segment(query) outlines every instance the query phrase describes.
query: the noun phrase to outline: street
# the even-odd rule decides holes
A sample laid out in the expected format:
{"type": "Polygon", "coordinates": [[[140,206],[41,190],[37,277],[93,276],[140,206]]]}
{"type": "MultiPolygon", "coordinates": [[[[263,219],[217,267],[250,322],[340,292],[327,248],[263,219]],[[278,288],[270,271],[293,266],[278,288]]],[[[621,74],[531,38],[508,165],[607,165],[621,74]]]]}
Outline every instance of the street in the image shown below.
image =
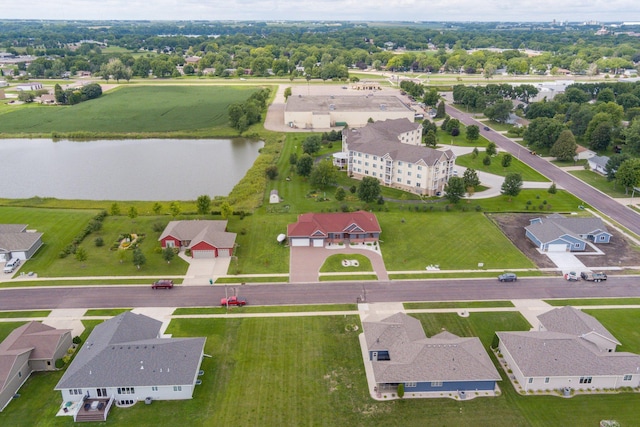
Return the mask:
{"type": "Polygon", "coordinates": [[[592,187],[557,167],[553,164],[535,155],[530,154],[526,148],[512,141],[498,132],[484,130],[485,124],[474,119],[470,113],[465,113],[447,104],[446,111],[452,118],[456,118],[465,125],[478,125],[482,136],[495,143],[501,149],[510,153],[521,161],[548,178],[562,188],[573,194],[602,213],[634,233],[640,236],[640,215],[628,207],[624,206],[607,195],[592,187]]]}

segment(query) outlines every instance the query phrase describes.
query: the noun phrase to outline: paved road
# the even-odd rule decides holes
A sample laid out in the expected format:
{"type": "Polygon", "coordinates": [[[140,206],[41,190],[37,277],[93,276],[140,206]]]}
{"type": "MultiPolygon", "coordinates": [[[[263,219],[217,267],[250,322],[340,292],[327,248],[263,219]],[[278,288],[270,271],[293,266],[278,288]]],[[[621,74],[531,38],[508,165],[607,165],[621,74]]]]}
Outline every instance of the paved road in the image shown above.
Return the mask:
{"type": "MultiPolygon", "coordinates": [[[[598,284],[582,281],[572,284],[560,278],[521,278],[515,283],[501,283],[493,279],[420,280],[387,283],[381,282],[330,282],[307,284],[295,284],[245,285],[227,286],[227,292],[232,295],[235,287],[240,297],[247,298],[251,305],[280,305],[336,303],[356,303],[359,297],[365,297],[367,302],[439,301],[462,300],[527,299],[605,297],[640,297],[640,276],[617,276],[598,284]]],[[[9,288],[0,290],[0,310],[29,310],[83,308],[153,307],[189,307],[216,306],[225,294],[225,286],[178,286],[171,290],[153,290],[148,286],[112,286],[90,287],[78,286],[62,288],[9,288]]]]}
{"type": "Polygon", "coordinates": [[[547,161],[537,156],[529,154],[528,150],[499,133],[494,131],[487,131],[483,129],[485,124],[474,119],[471,114],[465,113],[447,104],[446,111],[451,117],[456,118],[466,125],[479,125],[482,136],[496,143],[498,147],[510,153],[560,186],[612,219],[638,235],[640,235],[640,215],[633,210],[617,202],[607,195],[590,186],[547,161]]]}

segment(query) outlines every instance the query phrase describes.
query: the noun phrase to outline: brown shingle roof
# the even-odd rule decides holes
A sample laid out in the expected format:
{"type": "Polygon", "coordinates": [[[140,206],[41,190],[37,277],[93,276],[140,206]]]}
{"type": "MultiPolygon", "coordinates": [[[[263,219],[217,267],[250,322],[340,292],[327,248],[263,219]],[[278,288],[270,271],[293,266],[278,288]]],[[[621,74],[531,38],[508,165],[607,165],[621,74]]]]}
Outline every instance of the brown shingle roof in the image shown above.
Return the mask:
{"type": "Polygon", "coordinates": [[[350,213],[308,213],[300,215],[297,222],[288,225],[288,237],[309,237],[314,235],[321,236],[325,236],[329,233],[352,232],[359,229],[363,233],[370,233],[381,232],[380,226],[375,215],[365,211],[357,211],[350,213]]]}

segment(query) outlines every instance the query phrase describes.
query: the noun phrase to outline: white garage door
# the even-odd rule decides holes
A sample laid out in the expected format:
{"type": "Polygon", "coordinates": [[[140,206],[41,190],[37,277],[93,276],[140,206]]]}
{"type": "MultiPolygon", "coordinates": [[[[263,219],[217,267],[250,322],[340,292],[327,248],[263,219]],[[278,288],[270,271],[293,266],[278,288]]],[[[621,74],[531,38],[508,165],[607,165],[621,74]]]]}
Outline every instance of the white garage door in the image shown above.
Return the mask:
{"type": "Polygon", "coordinates": [[[313,246],[316,247],[323,247],[324,245],[324,239],[313,239],[313,246]]]}
{"type": "Polygon", "coordinates": [[[292,239],[291,240],[291,246],[309,246],[310,244],[310,239],[306,238],[294,238],[292,239]]]}
{"type": "Polygon", "coordinates": [[[231,256],[230,253],[231,250],[229,249],[218,249],[218,257],[229,257],[231,256]]]}
{"type": "Polygon", "coordinates": [[[197,250],[192,252],[193,254],[193,258],[199,259],[214,258],[215,258],[215,251],[211,250],[197,250]]]}
{"type": "Polygon", "coordinates": [[[567,250],[567,245],[565,244],[552,244],[548,245],[548,251],[551,252],[566,252],[567,250]]]}

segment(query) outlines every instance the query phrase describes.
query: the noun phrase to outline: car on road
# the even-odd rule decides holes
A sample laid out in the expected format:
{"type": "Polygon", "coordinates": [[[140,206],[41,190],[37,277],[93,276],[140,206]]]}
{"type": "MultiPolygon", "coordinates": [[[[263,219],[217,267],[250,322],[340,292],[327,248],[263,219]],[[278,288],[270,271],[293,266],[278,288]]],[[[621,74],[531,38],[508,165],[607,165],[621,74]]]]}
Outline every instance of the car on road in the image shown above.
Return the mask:
{"type": "Polygon", "coordinates": [[[588,271],[584,272],[580,272],[582,273],[580,275],[583,280],[588,281],[598,282],[605,281],[607,280],[607,276],[605,273],[601,272],[595,272],[588,271]]]}
{"type": "Polygon", "coordinates": [[[483,129],[486,131],[490,131],[491,129],[489,127],[485,126],[484,127],[483,129]]]}
{"type": "Polygon", "coordinates": [[[501,282],[513,282],[517,281],[517,275],[513,273],[505,273],[498,276],[498,280],[501,282]]]}
{"type": "Polygon", "coordinates": [[[575,272],[569,272],[565,274],[564,277],[567,281],[578,281],[580,280],[580,276],[575,272]]]}
{"type": "Polygon", "coordinates": [[[159,280],[152,283],[152,289],[172,289],[174,285],[174,284],[173,280],[159,280]]]}
{"type": "Polygon", "coordinates": [[[243,306],[247,304],[247,303],[246,299],[241,299],[236,296],[232,296],[228,298],[222,298],[220,302],[221,306],[243,306]]]}

